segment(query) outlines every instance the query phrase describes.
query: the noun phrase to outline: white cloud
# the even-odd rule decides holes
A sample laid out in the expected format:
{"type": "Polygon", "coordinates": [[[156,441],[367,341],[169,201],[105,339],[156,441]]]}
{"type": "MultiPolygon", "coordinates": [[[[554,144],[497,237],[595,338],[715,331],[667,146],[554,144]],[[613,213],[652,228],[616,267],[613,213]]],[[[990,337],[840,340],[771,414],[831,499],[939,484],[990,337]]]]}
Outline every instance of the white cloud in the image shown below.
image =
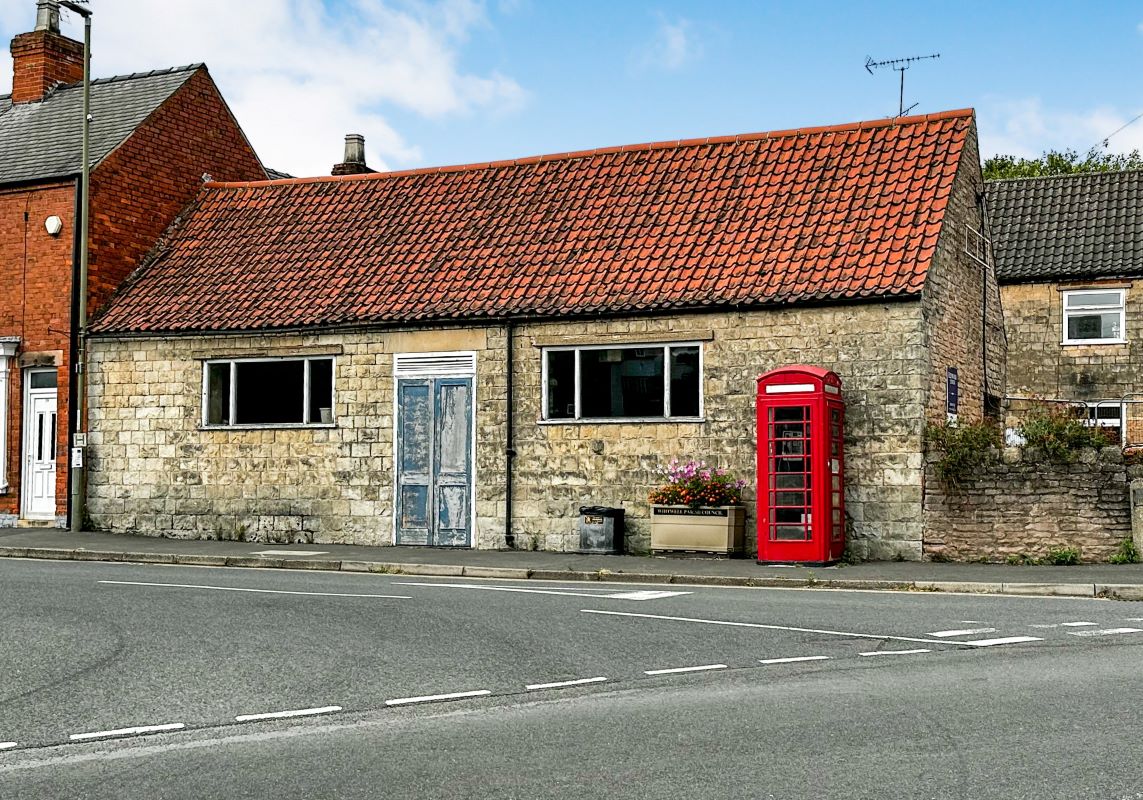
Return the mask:
{"type": "MultiPolygon", "coordinates": [[[[420,158],[419,150],[386,120],[386,113],[397,108],[427,117],[466,114],[476,109],[517,110],[526,100],[526,93],[513,78],[496,73],[472,74],[459,65],[464,46],[475,32],[490,26],[483,3],[476,0],[408,0],[346,0],[338,5],[320,0],[169,0],[143,3],[138,0],[93,0],[93,74],[102,76],[204,61],[265,164],[299,174],[325,174],[341,158],[343,137],[350,132],[365,135],[369,165],[377,169],[406,166],[420,158]]],[[[18,0],[23,14],[11,13],[12,0],[4,0],[0,31],[8,36],[31,28],[34,18],[33,0],[18,0]]],[[[77,21],[65,15],[64,33],[78,38],[82,32],[77,21]]],[[[0,74],[1,86],[10,85],[10,64],[5,63],[0,74]]]]}
{"type": "Polygon", "coordinates": [[[977,108],[982,158],[1003,154],[1021,157],[1037,157],[1047,150],[1074,149],[1082,154],[1093,146],[1101,146],[1104,139],[1110,136],[1107,149],[1111,152],[1126,152],[1136,149],[1143,150],[1143,118],[1115,133],[1142,109],[1116,109],[1105,105],[1084,109],[1065,109],[1046,107],[1038,97],[1010,100],[993,98],[980,103],[977,108]]]}
{"type": "Polygon", "coordinates": [[[670,71],[678,70],[688,63],[701,57],[702,47],[691,21],[683,18],[672,20],[660,17],[652,39],[637,50],[635,60],[636,66],[643,69],[660,69],[670,71]]]}

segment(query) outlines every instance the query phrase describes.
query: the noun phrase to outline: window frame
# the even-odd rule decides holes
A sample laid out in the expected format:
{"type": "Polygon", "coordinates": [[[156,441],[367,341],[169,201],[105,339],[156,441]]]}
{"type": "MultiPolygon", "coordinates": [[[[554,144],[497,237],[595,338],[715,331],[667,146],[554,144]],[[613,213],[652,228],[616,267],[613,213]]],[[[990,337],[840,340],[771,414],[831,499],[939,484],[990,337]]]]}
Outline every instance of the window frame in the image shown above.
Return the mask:
{"type": "Polygon", "coordinates": [[[216,430],[271,429],[290,428],[337,428],[336,401],[337,358],[333,355],[291,356],[291,355],[272,357],[211,358],[202,360],[202,380],[200,400],[200,429],[216,430]],[[212,423],[208,421],[210,384],[209,378],[212,365],[229,364],[228,418],[232,420],[236,417],[237,394],[237,382],[236,377],[237,365],[241,363],[262,363],[297,361],[303,362],[303,380],[302,391],[303,421],[298,423],[212,423]],[[331,422],[310,421],[310,361],[329,361],[331,370],[330,393],[331,422]]]}
{"type": "Polygon", "coordinates": [[[1066,290],[1061,290],[1062,330],[1061,345],[1091,345],[1126,344],[1126,289],[1121,287],[1097,288],[1066,290]],[[1112,313],[1118,310],[1120,337],[1074,339],[1069,337],[1069,316],[1076,312],[1091,312],[1112,313]],[[1119,298],[1118,306],[1095,306],[1082,304],[1070,307],[1067,300],[1095,294],[1109,294],[1114,292],[1119,298]]]}
{"type": "Polygon", "coordinates": [[[666,342],[630,342],[583,345],[559,345],[541,347],[540,424],[554,425],[563,424],[605,424],[705,422],[705,353],[704,342],[693,340],[682,340],[666,342]],[[663,353],[663,398],[664,416],[610,417],[580,417],[582,407],[581,360],[578,354],[582,351],[613,350],[661,349],[663,353]],[[670,416],[671,369],[670,348],[696,347],[698,351],[698,416],[670,416]],[[548,354],[554,352],[574,352],[574,394],[575,416],[564,418],[553,418],[548,416],[548,389],[549,363],[548,354]]]}

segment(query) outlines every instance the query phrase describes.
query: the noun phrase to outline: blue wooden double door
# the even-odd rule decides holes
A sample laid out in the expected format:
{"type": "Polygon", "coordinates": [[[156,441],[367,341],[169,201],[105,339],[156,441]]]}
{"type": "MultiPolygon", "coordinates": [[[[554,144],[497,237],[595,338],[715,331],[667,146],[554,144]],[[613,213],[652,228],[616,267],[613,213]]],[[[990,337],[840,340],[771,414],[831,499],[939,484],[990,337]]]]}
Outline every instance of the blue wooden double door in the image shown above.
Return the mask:
{"type": "Polygon", "coordinates": [[[396,544],[463,547],[472,546],[473,378],[463,378],[400,378],[397,383],[397,475],[396,544]]]}

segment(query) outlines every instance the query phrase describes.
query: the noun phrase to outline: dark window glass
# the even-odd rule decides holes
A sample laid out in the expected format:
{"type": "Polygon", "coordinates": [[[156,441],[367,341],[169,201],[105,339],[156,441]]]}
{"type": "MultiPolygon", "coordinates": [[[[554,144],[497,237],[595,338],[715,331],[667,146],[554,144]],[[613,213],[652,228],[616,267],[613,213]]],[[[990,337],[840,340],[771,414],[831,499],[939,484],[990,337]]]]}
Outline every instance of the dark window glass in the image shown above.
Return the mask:
{"type": "Polygon", "coordinates": [[[286,424],[303,422],[303,403],[304,363],[301,359],[259,362],[236,362],[235,413],[234,424],[286,424]]]}
{"type": "Polygon", "coordinates": [[[670,414],[674,417],[698,417],[700,412],[699,392],[700,386],[699,348],[695,346],[669,348],[670,355],[671,389],[670,414]]]}
{"type": "Polygon", "coordinates": [[[654,348],[617,348],[580,351],[582,417],[591,418],[641,417],[664,417],[664,348],[654,348]]]}
{"type": "Polygon", "coordinates": [[[55,371],[36,371],[30,373],[30,388],[34,389],[57,388],[57,375],[55,371]]]}
{"type": "Polygon", "coordinates": [[[547,419],[566,419],[575,417],[575,351],[550,351],[546,353],[547,359],[547,419]]]}
{"type": "Polygon", "coordinates": [[[208,365],[208,398],[207,423],[212,425],[229,424],[230,409],[229,408],[231,363],[214,363],[208,365]]]}
{"type": "Polygon", "coordinates": [[[332,414],[333,380],[333,359],[310,359],[309,364],[309,410],[308,423],[328,423],[333,421],[332,414]]]}

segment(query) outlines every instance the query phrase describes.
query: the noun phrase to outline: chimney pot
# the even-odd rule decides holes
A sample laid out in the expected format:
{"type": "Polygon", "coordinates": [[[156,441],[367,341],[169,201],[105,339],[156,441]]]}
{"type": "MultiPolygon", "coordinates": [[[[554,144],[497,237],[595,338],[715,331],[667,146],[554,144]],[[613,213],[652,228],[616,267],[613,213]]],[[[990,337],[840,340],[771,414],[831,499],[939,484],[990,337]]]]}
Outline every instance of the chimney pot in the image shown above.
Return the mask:
{"type": "Polygon", "coordinates": [[[48,31],[54,33],[60,33],[59,18],[60,17],[58,0],[37,0],[37,16],[35,28],[36,31],[48,31]]]}
{"type": "Polygon", "coordinates": [[[334,165],[331,175],[343,175],[362,174],[372,172],[365,161],[364,137],[359,134],[348,134],[345,138],[344,158],[342,163],[334,165]]]}
{"type": "Polygon", "coordinates": [[[344,163],[355,164],[365,164],[364,139],[363,135],[357,134],[349,134],[345,136],[344,163]]]}

